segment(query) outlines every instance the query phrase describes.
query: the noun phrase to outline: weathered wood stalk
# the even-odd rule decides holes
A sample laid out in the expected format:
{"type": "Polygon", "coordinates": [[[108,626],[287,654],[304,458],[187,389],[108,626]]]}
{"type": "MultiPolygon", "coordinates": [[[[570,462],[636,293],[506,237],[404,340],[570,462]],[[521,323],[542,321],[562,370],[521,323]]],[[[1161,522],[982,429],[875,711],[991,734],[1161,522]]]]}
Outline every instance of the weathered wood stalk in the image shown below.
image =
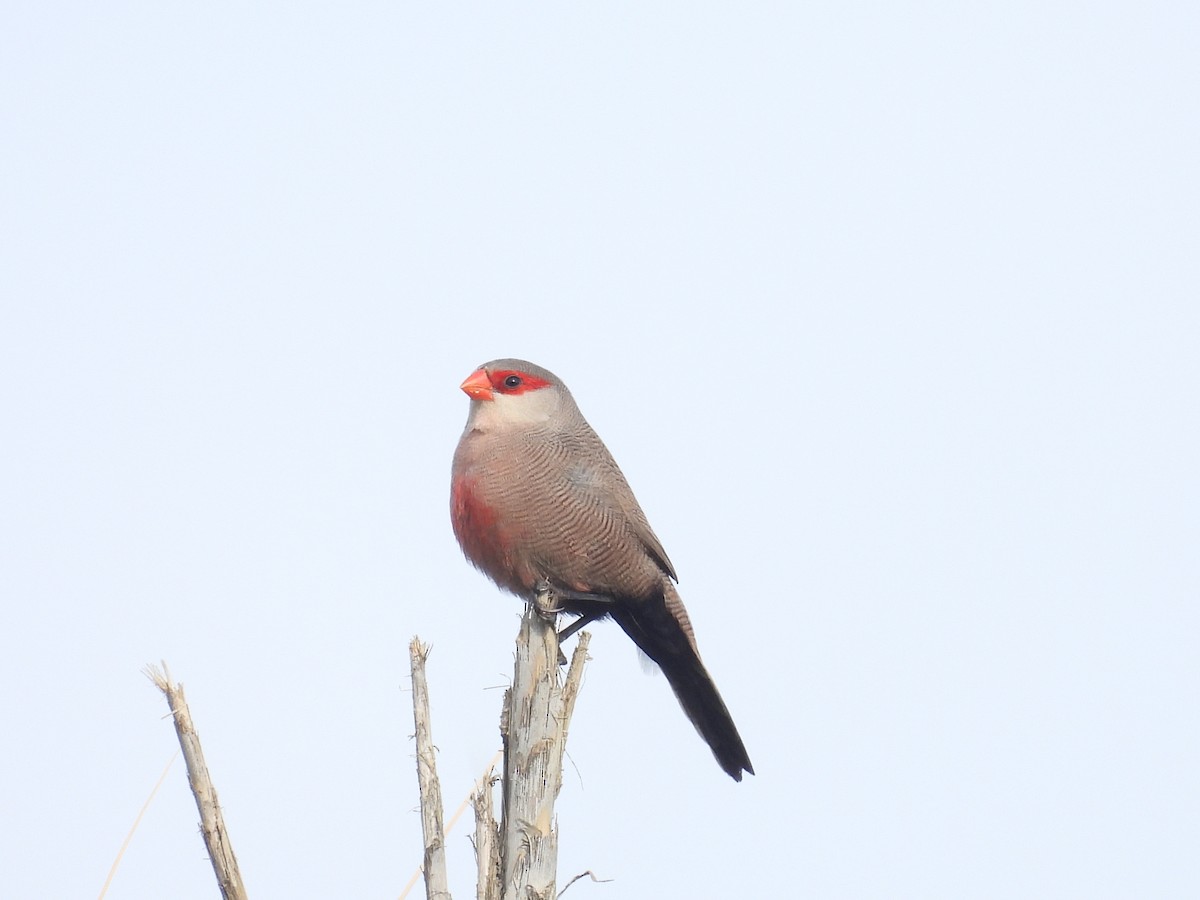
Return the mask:
{"type": "Polygon", "coordinates": [[[165,696],[169,705],[186,765],[189,783],[199,811],[203,836],[213,867],[224,900],[248,900],[225,824],[215,788],[212,783],[204,758],[199,737],[191,718],[182,686],[172,683],[169,672],[164,662],[161,669],[150,665],[144,671],[165,696]]]}
{"type": "Polygon", "coordinates": [[[504,744],[503,813],[500,842],[501,900],[552,900],[556,896],[557,824],[552,810],[562,784],[562,765],[570,719],[582,678],[590,635],[580,634],[565,680],[560,679],[559,649],[552,598],[543,592],[526,610],[517,639],[513,686],[507,691],[502,726],[504,744]]]}
{"type": "Polygon", "coordinates": [[[422,826],[424,841],[424,856],[423,869],[427,900],[451,900],[448,884],[445,854],[445,839],[443,827],[443,807],[439,781],[437,777],[435,749],[432,739],[428,688],[425,672],[425,665],[430,649],[414,637],[410,644],[410,669],[412,678],[414,722],[418,779],[421,803],[422,826]]]}

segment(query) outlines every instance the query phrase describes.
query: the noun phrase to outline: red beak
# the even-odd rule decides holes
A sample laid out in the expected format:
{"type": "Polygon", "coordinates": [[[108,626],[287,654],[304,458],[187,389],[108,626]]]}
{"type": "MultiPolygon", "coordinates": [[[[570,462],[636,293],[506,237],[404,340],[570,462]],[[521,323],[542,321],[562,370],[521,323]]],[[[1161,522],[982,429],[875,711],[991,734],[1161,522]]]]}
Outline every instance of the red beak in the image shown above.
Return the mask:
{"type": "Polygon", "coordinates": [[[459,387],[473,400],[493,400],[493,390],[486,371],[482,367],[473,373],[459,387]]]}

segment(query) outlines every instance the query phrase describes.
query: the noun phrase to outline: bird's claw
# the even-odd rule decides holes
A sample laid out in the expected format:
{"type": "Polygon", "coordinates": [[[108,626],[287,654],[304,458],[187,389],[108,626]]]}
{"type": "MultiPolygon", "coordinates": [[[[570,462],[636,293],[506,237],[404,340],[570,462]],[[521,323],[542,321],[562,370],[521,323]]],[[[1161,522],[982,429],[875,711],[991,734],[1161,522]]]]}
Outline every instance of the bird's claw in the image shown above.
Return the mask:
{"type": "Polygon", "coordinates": [[[563,611],[557,593],[547,580],[542,580],[535,585],[534,598],[534,607],[543,618],[552,619],[563,611]]]}
{"type": "MultiPolygon", "coordinates": [[[[533,607],[542,619],[553,620],[562,612],[563,608],[558,601],[557,594],[548,581],[543,579],[536,584],[533,599],[533,607]]],[[[556,631],[556,635],[559,645],[557,649],[558,663],[560,667],[567,665],[567,660],[561,648],[561,641],[565,639],[562,634],[556,631]]]]}

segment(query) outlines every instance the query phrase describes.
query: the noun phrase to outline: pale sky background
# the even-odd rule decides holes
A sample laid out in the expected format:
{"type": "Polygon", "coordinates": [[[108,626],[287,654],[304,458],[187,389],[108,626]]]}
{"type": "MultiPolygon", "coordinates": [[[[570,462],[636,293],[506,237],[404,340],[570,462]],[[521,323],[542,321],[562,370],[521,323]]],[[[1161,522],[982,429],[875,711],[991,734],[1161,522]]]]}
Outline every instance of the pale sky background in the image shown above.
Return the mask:
{"type": "MultiPolygon", "coordinates": [[[[0,691],[0,825],[5,897],[95,897],[133,819],[177,745],[162,699],[139,670],[163,658],[186,688],[252,898],[395,898],[421,858],[406,645],[415,633],[435,645],[429,668],[443,793],[453,810],[498,746],[497,719],[521,607],[465,564],[448,526],[448,466],[468,409],[457,384],[487,358],[525,356],[559,373],[621,464],[676,566],[705,658],[740,727],[759,775],[733,784],[616,625],[597,625],[559,806],[562,880],[590,868],[611,884],[576,883],[567,897],[1192,898],[1200,895],[1200,402],[1200,8],[1195,3],[406,5],[40,3],[7,5],[0,17],[0,691]]],[[[217,897],[179,762],[134,837],[109,898],[217,897]]],[[[454,896],[474,896],[468,817],[448,839],[454,896]]]]}

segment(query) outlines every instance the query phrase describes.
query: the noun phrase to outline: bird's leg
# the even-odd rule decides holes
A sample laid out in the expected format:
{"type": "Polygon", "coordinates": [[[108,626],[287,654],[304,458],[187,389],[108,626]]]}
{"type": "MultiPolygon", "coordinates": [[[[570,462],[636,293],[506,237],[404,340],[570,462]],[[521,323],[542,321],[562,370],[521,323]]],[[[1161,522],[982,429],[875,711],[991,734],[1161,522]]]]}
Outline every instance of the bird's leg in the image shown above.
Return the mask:
{"type": "Polygon", "coordinates": [[[575,621],[556,633],[560,645],[581,629],[602,616],[603,612],[591,612],[582,615],[575,621]]]}
{"type": "MultiPolygon", "coordinates": [[[[558,632],[557,637],[560,645],[588,624],[606,615],[608,610],[603,607],[612,603],[612,598],[605,595],[588,592],[555,589],[555,593],[559,598],[584,603],[588,611],[581,613],[578,619],[558,632]]],[[[566,660],[560,649],[560,665],[565,664],[566,660]]]]}
{"type": "MultiPolygon", "coordinates": [[[[611,604],[614,600],[609,596],[602,594],[568,589],[553,585],[547,580],[543,579],[536,586],[534,592],[535,605],[541,614],[551,616],[566,611],[561,601],[571,601],[587,604],[611,604]]],[[[591,621],[604,613],[596,613],[586,620],[591,621]]]]}
{"type": "Polygon", "coordinates": [[[563,643],[583,627],[593,621],[603,616],[603,612],[593,611],[585,614],[581,614],[577,620],[556,633],[557,643],[559,644],[558,661],[560,667],[567,665],[567,659],[561,648],[563,643]]]}
{"type": "MultiPolygon", "coordinates": [[[[548,580],[542,579],[535,588],[535,605],[541,615],[548,617],[555,616],[565,610],[561,601],[572,601],[593,606],[597,604],[608,604],[612,602],[612,598],[602,594],[568,589],[553,585],[548,580]]],[[[562,644],[582,628],[605,615],[605,610],[593,609],[587,612],[581,613],[578,619],[557,632],[558,644],[562,644]]],[[[559,655],[559,665],[565,665],[567,661],[560,648],[559,655]]]]}
{"type": "Polygon", "coordinates": [[[556,599],[567,600],[591,604],[610,604],[614,602],[612,597],[604,594],[560,588],[561,587],[550,587],[549,590],[556,599]]]}
{"type": "MultiPolygon", "coordinates": [[[[532,601],[533,607],[541,618],[545,620],[555,620],[564,609],[560,604],[557,590],[551,586],[548,580],[542,579],[535,585],[532,601]]],[[[567,661],[559,645],[557,654],[559,666],[564,666],[567,661]]],[[[560,638],[555,642],[561,645],[560,638]]],[[[558,635],[556,631],[556,640],[558,635]]]]}

